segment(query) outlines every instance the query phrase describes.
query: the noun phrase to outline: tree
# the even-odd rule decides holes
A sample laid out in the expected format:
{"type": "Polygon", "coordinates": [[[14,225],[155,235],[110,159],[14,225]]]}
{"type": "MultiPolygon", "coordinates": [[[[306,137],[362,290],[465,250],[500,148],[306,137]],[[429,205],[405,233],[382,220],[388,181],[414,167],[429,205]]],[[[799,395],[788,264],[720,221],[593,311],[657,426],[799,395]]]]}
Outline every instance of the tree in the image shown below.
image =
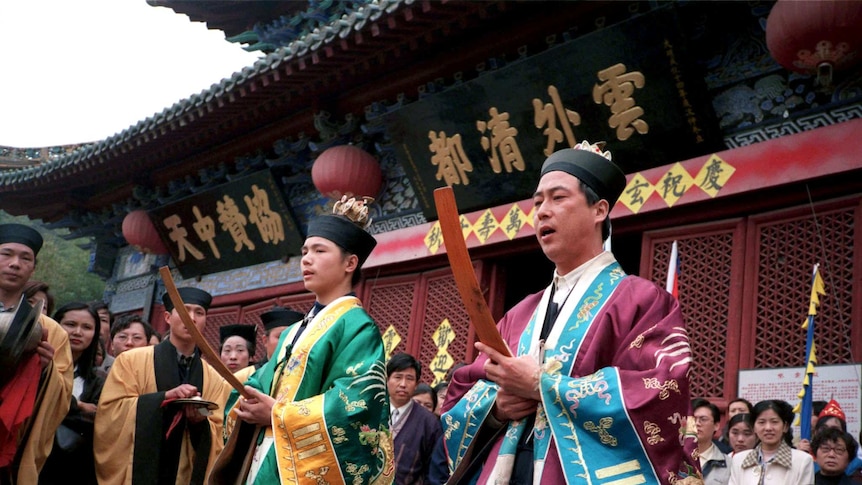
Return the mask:
{"type": "Polygon", "coordinates": [[[87,244],[87,239],[66,240],[59,236],[70,233],[67,229],[53,230],[47,229],[40,223],[23,216],[11,216],[0,209],[0,223],[14,222],[28,225],[33,227],[41,233],[44,239],[44,245],[38,255],[36,268],[33,279],[43,281],[48,284],[56,302],[55,307],[73,301],[89,301],[102,299],[106,284],[96,275],[88,271],[90,256],[89,252],[80,248],[77,244],[87,244]]]}

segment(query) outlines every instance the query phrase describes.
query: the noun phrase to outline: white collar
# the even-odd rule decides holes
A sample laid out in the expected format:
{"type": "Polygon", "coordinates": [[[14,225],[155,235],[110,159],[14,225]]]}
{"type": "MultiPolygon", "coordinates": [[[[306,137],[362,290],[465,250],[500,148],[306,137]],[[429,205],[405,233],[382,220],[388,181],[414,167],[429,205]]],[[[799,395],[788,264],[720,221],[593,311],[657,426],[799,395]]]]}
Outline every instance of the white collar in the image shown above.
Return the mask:
{"type": "Polygon", "coordinates": [[[554,301],[560,303],[565,300],[578,281],[592,264],[606,253],[603,252],[564,275],[561,275],[554,269],[553,283],[556,289],[555,294],[554,301]]]}

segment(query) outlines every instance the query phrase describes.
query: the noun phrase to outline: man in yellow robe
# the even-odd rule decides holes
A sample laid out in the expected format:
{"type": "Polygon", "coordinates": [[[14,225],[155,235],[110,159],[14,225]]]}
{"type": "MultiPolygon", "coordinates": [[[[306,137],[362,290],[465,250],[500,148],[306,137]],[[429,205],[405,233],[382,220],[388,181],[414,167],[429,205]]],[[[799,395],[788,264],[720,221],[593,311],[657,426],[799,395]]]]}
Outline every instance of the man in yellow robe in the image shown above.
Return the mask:
{"type": "MultiPolygon", "coordinates": [[[[0,401],[0,414],[3,422],[0,426],[0,456],[5,449],[11,452],[0,460],[0,484],[37,484],[39,473],[52,449],[55,431],[67,413],[71,402],[73,375],[73,364],[67,333],[51,318],[41,315],[39,321],[42,328],[41,339],[35,353],[21,358],[19,362],[3,362],[3,366],[16,365],[16,374],[8,381],[0,385],[0,398],[9,397],[0,401]],[[9,406],[21,405],[20,386],[27,386],[26,379],[20,379],[22,372],[27,372],[27,366],[38,376],[38,389],[32,409],[9,410],[9,406]]],[[[44,241],[38,231],[22,224],[2,224],[0,228],[0,312],[14,311],[21,301],[24,286],[34,273],[37,255],[44,241]]]]}
{"type": "MultiPolygon", "coordinates": [[[[129,350],[119,355],[114,362],[103,389],[95,422],[95,453],[97,477],[101,485],[140,484],[203,484],[213,460],[223,448],[222,432],[223,414],[221,408],[204,417],[197,405],[171,403],[175,400],[199,397],[205,401],[217,402],[222,407],[226,383],[212,367],[200,358],[200,352],[166,294],[163,298],[166,310],[165,318],[170,328],[170,338],[157,345],[129,350]]],[[[206,324],[206,312],[211,302],[211,295],[197,288],[180,288],[179,292],[195,325],[202,331],[206,324]]]]}

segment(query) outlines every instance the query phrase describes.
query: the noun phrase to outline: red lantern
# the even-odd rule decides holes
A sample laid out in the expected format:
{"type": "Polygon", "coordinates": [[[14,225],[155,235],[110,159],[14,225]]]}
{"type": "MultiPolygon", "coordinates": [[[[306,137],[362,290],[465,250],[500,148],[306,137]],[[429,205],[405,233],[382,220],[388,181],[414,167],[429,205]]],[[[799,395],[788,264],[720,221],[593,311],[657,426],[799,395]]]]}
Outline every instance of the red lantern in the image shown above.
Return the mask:
{"type": "Polygon", "coordinates": [[[122,225],[122,229],[123,235],[127,242],[142,252],[152,254],[167,254],[169,251],[161,239],[147,212],[143,210],[136,210],[129,213],[124,219],[122,225]]]}
{"type": "Polygon", "coordinates": [[[834,0],[812,1],[779,0],[774,4],[767,20],[766,35],[767,46],[773,58],[786,69],[806,74],[817,75],[819,83],[826,85],[830,83],[833,70],[847,69],[857,62],[862,54],[862,2],[834,0]]]}
{"type": "Polygon", "coordinates": [[[334,199],[340,199],[343,195],[359,197],[365,196],[376,197],[382,188],[382,173],[378,162],[372,155],[357,147],[350,145],[341,145],[327,149],[318,156],[313,165],[311,174],[314,185],[322,194],[334,199]]]}

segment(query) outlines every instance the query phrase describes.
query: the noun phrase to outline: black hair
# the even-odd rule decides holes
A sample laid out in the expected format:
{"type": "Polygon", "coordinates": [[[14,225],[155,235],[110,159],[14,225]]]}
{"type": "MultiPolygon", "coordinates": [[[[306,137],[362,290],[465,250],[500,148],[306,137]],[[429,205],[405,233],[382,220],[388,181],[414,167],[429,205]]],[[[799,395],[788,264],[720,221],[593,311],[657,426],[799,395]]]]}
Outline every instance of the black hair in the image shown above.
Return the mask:
{"type": "Polygon", "coordinates": [[[728,422],[728,429],[733,427],[741,422],[747,424],[752,429],[750,415],[749,413],[739,413],[730,418],[728,422]]]}
{"type": "MultiPolygon", "coordinates": [[[[601,200],[603,200],[593,189],[584,182],[578,179],[581,190],[585,196],[586,201],[589,206],[591,206],[597,203],[601,200]]],[[[610,221],[610,209],[608,214],[602,223],[602,241],[605,241],[610,235],[611,224],[610,221]]],[[[610,200],[609,202],[609,210],[610,208],[610,200]]]]}
{"type": "Polygon", "coordinates": [[[417,382],[421,376],[421,365],[413,356],[405,353],[397,353],[390,358],[386,365],[387,376],[390,376],[392,373],[402,371],[411,368],[415,370],[417,382]]]}
{"type": "Polygon", "coordinates": [[[112,340],[119,331],[127,330],[132,324],[137,323],[141,324],[144,330],[148,344],[155,331],[149,323],[143,320],[142,316],[137,314],[129,314],[118,318],[111,327],[110,332],[110,336],[112,340]]]}
{"type": "Polygon", "coordinates": [[[103,301],[99,300],[95,300],[89,303],[89,304],[95,313],[96,312],[103,309],[108,311],[109,315],[113,316],[110,311],[108,305],[103,301]]]}
{"type": "Polygon", "coordinates": [[[819,400],[817,401],[813,401],[812,404],[812,415],[815,416],[819,416],[819,415],[826,406],[829,403],[826,401],[819,400]]]}
{"type": "MultiPolygon", "coordinates": [[[[351,287],[355,287],[361,280],[362,276],[361,268],[362,262],[358,261],[355,269],[351,276],[351,287]]],[[[338,243],[331,241],[336,245],[341,252],[343,260],[352,255],[356,255],[358,259],[360,257],[352,252],[346,249],[338,243]]]]}
{"type": "Polygon", "coordinates": [[[754,407],[750,416],[750,423],[753,429],[756,421],[760,414],[768,410],[773,410],[787,427],[787,431],[783,435],[784,440],[788,445],[792,447],[792,424],[795,415],[793,411],[793,407],[785,401],[781,400],[765,400],[757,403],[754,407]]]}
{"type": "Polygon", "coordinates": [[[61,322],[66,313],[73,311],[84,310],[88,312],[94,320],[94,335],[89,345],[81,354],[75,363],[78,368],[78,373],[86,379],[90,378],[94,373],[94,366],[96,351],[99,344],[100,336],[100,322],[99,317],[95,310],[86,302],[74,301],[65,304],[58,308],[52,317],[57,323],[61,322]]]}
{"type": "Polygon", "coordinates": [[[236,336],[241,337],[246,344],[246,346],[249,356],[249,363],[253,362],[255,357],[256,351],[256,342],[247,339],[241,335],[234,334],[226,337],[221,343],[219,347],[219,353],[221,353],[223,349],[226,340],[231,337],[236,336]]]}
{"type": "Polygon", "coordinates": [[[744,414],[749,414],[751,413],[753,409],[753,405],[751,402],[744,398],[739,397],[733,400],[728,403],[728,410],[733,403],[740,402],[745,404],[747,408],[747,412],[744,414]]]}
{"type": "Polygon", "coordinates": [[[414,396],[422,394],[428,394],[431,396],[432,404],[432,411],[437,408],[438,401],[437,394],[431,386],[425,383],[419,383],[413,393],[414,396]]]}
{"type": "Polygon", "coordinates": [[[707,400],[702,398],[696,398],[691,400],[691,404],[692,412],[698,408],[705,407],[709,409],[712,415],[714,423],[719,423],[720,419],[720,412],[717,406],[713,404],[707,400]]]}
{"type": "Polygon", "coordinates": [[[858,448],[858,444],[852,436],[845,431],[835,428],[828,427],[815,434],[811,442],[811,447],[815,455],[819,447],[827,442],[836,442],[843,441],[847,450],[849,460],[853,460],[856,456],[858,448]]]}
{"type": "Polygon", "coordinates": [[[46,301],[45,306],[47,315],[53,314],[55,302],[54,297],[49,290],[49,286],[45,282],[34,280],[30,280],[23,286],[23,292],[27,299],[33,298],[37,292],[42,291],[46,296],[46,301]]]}

